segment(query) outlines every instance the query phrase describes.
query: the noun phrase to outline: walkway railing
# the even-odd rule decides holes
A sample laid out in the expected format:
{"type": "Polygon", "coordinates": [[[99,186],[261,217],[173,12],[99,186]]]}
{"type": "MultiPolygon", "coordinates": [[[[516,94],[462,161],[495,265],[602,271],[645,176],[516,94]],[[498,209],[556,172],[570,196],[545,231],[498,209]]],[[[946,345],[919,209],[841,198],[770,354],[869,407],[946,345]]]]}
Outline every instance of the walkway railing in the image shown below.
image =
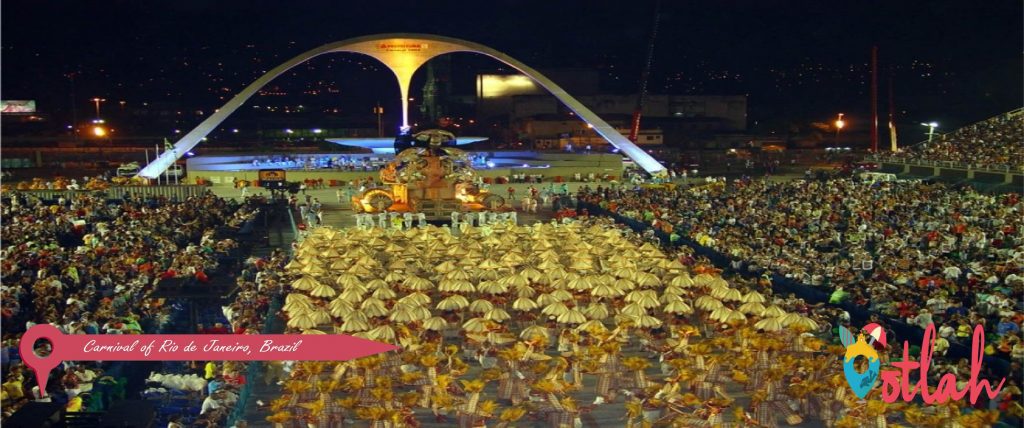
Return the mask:
{"type": "MultiPolygon", "coordinates": [[[[262,381],[264,363],[259,361],[252,361],[247,365],[246,376],[246,383],[240,390],[238,400],[234,409],[228,417],[227,426],[233,426],[244,418],[252,392],[253,384],[262,381]]],[[[271,300],[264,318],[265,322],[260,334],[280,334],[284,329],[284,325],[279,325],[282,320],[277,316],[283,305],[282,295],[274,295],[271,300]]],[[[291,209],[286,206],[290,225],[296,238],[299,236],[291,209]]],[[[289,245],[286,250],[291,254],[293,248],[289,245]]]]}
{"type": "Polygon", "coordinates": [[[161,197],[182,201],[190,197],[203,195],[207,190],[207,186],[195,185],[158,185],[156,186],[113,186],[100,190],[11,190],[21,194],[38,198],[44,200],[55,200],[61,197],[70,197],[77,194],[102,194],[109,199],[122,199],[127,195],[140,198],[161,197]]]}
{"type": "MultiPolygon", "coordinates": [[[[240,389],[237,402],[232,412],[228,417],[227,426],[235,426],[238,422],[244,418],[249,400],[252,394],[252,390],[254,383],[262,381],[263,367],[263,362],[257,361],[253,361],[247,364],[246,377],[246,382],[240,389]]],[[[277,315],[283,305],[281,296],[273,296],[265,316],[266,321],[260,334],[272,334],[279,333],[281,330],[278,325],[279,319],[277,315]]]]}
{"type": "MultiPolygon", "coordinates": [[[[295,240],[300,241],[302,240],[302,235],[300,235],[292,210],[290,206],[286,206],[286,211],[287,211],[290,224],[293,234],[295,240]]],[[[291,251],[291,247],[289,247],[289,252],[291,251]]]]}
{"type": "Polygon", "coordinates": [[[864,159],[879,162],[884,162],[909,165],[914,166],[921,166],[945,168],[952,168],[973,170],[985,172],[1008,173],[1017,173],[1024,172],[1024,166],[1015,167],[1010,165],[973,165],[964,162],[944,161],[937,161],[907,158],[896,156],[888,156],[881,154],[873,154],[865,157],[864,159]]]}

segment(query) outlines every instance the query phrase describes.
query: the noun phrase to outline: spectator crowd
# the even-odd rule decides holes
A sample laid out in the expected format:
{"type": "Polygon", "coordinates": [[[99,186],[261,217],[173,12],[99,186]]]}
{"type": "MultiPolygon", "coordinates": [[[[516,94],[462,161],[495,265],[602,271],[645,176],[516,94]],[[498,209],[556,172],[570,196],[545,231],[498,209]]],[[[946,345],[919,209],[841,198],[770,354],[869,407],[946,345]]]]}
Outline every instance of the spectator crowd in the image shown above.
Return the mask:
{"type": "Polygon", "coordinates": [[[967,126],[937,137],[931,143],[923,143],[898,155],[901,159],[953,162],[967,164],[974,168],[1019,169],[1024,168],[1024,146],[1021,142],[1024,137],[1024,117],[1019,109],[1018,110],[967,126]]]}
{"type": "MultiPolygon", "coordinates": [[[[850,179],[779,182],[741,180],[729,186],[709,185],[691,189],[633,189],[581,188],[578,199],[666,232],[674,242],[685,238],[728,256],[734,270],[769,271],[831,293],[831,303],[847,302],[922,328],[934,322],[939,334],[936,353],[941,356],[954,341],[970,347],[973,327],[980,324],[986,329],[986,355],[1001,355],[1011,359],[1011,378],[1020,383],[1024,348],[1020,331],[1024,316],[1024,240],[1021,235],[1023,206],[1018,194],[984,195],[971,190],[918,182],[868,183],[850,179]]],[[[952,372],[963,375],[966,361],[947,361],[937,373],[952,372]]]]}
{"type": "MultiPolygon", "coordinates": [[[[247,203],[241,204],[208,194],[177,202],[161,199],[131,199],[112,201],[83,192],[62,197],[57,201],[44,201],[18,193],[6,193],[0,203],[3,219],[2,234],[4,239],[0,265],[3,332],[2,364],[3,378],[2,398],[5,418],[31,400],[64,403],[68,411],[100,411],[127,395],[131,383],[142,383],[142,379],[133,379],[123,363],[66,362],[51,373],[44,398],[30,370],[24,366],[18,353],[18,338],[35,324],[49,323],[66,334],[137,334],[162,332],[175,306],[164,300],[149,297],[159,281],[189,277],[201,282],[209,281],[209,274],[218,269],[218,258],[230,252],[238,245],[233,239],[215,236],[218,228],[237,228],[256,215],[257,206],[247,203]]],[[[45,354],[50,345],[38,345],[36,353],[45,354]]]]}

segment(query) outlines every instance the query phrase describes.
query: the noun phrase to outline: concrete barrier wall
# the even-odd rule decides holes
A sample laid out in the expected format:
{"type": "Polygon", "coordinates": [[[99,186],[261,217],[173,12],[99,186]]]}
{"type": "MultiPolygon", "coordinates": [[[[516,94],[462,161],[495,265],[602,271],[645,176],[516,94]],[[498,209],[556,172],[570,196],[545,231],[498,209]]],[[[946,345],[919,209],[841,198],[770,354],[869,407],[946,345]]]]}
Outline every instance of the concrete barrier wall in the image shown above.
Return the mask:
{"type": "Polygon", "coordinates": [[[906,166],[907,165],[901,164],[883,163],[880,168],[881,172],[887,173],[898,174],[904,173],[906,166]]]}
{"type": "Polygon", "coordinates": [[[536,167],[593,167],[614,168],[621,169],[622,165],[621,161],[617,161],[601,162],[597,160],[574,161],[570,160],[538,160],[518,162],[509,162],[509,160],[505,160],[506,164],[498,163],[495,168],[514,168],[522,164],[525,164],[536,167]]]}
{"type": "Polygon", "coordinates": [[[570,153],[539,153],[537,159],[554,161],[559,160],[583,162],[597,162],[606,163],[610,162],[620,164],[622,163],[622,155],[617,154],[599,153],[584,154],[570,153]]]}
{"type": "Polygon", "coordinates": [[[936,177],[948,180],[971,180],[983,183],[997,183],[1013,184],[1024,187],[1024,174],[1013,172],[1001,172],[994,170],[983,170],[944,166],[933,166],[887,162],[883,162],[880,168],[882,172],[909,175],[916,177],[936,177]]]}
{"type": "Polygon", "coordinates": [[[949,169],[939,169],[939,176],[944,178],[953,179],[969,179],[968,175],[969,171],[965,170],[949,169]]]}
{"type": "Polygon", "coordinates": [[[985,172],[976,171],[974,174],[974,180],[979,182],[990,183],[1001,183],[1005,182],[1006,176],[1005,174],[985,172]]]}
{"type": "Polygon", "coordinates": [[[498,158],[502,159],[507,158],[538,158],[539,152],[531,151],[492,151],[490,152],[473,152],[478,154],[482,154],[490,158],[498,158]]]}
{"type": "Polygon", "coordinates": [[[934,176],[935,169],[931,167],[910,166],[908,173],[915,176],[926,177],[934,176]]]}

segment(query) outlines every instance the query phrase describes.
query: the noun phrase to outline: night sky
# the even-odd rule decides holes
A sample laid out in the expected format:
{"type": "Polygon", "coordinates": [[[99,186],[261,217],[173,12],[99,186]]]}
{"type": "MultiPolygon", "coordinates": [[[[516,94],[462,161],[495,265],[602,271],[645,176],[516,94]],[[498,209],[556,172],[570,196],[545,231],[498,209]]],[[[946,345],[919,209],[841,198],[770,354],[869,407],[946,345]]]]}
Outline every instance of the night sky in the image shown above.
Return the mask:
{"type": "MultiPolygon", "coordinates": [[[[491,46],[540,69],[575,67],[600,69],[605,91],[627,93],[635,91],[653,18],[654,1],[407,1],[234,1],[178,0],[166,2],[114,1],[6,1],[2,3],[2,96],[6,99],[37,99],[40,110],[66,121],[71,102],[69,73],[74,73],[77,108],[89,110],[88,98],[100,96],[129,103],[170,102],[184,109],[212,109],[270,68],[307,49],[346,38],[384,32],[422,32],[462,38],[491,46]]],[[[793,123],[830,120],[836,112],[846,112],[851,119],[869,113],[868,70],[871,45],[879,46],[881,70],[880,110],[885,114],[888,77],[892,75],[901,122],[936,120],[953,125],[978,120],[1022,105],[1022,17],[1024,13],[1020,0],[996,0],[980,2],[954,1],[905,2],[883,1],[809,2],[787,1],[664,1],[649,91],[676,94],[748,94],[752,131],[793,123]]],[[[316,90],[341,108],[362,109],[375,98],[398,98],[391,79],[367,59],[348,54],[318,59],[273,83],[287,90],[316,90]]],[[[453,59],[455,88],[472,94],[472,73],[501,68],[498,62],[463,54],[453,59]]]]}

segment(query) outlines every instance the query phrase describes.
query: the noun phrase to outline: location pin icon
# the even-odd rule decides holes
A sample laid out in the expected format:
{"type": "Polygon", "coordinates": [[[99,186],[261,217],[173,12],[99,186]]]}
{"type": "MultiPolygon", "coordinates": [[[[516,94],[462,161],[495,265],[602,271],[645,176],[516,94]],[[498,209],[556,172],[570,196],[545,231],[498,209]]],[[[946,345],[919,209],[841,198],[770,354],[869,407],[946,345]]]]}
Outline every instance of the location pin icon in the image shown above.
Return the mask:
{"type": "Polygon", "coordinates": [[[48,377],[51,371],[59,365],[62,361],[59,352],[59,339],[64,336],[57,328],[49,324],[37,324],[29,329],[22,337],[19,344],[19,351],[22,361],[35,372],[36,380],[39,386],[41,395],[45,397],[48,377]],[[51,345],[51,353],[45,357],[41,357],[36,354],[34,348],[34,343],[40,339],[45,339],[49,341],[51,345]]]}
{"type": "Polygon", "coordinates": [[[855,358],[844,358],[844,374],[851,389],[858,398],[864,399],[875,385],[879,373],[880,365],[880,360],[868,358],[868,368],[862,373],[858,373],[854,364],[855,358]]]}

